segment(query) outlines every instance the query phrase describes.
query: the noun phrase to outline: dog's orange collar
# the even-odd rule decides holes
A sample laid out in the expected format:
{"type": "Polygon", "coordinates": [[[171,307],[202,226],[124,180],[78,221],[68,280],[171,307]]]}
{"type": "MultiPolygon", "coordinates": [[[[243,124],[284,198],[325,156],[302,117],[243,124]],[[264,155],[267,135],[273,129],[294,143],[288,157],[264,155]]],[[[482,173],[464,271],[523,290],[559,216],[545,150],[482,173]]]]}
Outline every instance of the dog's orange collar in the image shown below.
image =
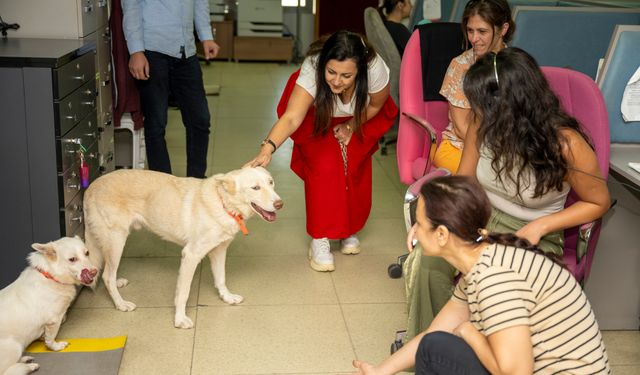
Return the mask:
{"type": "Polygon", "coordinates": [[[244,220],[241,214],[235,214],[227,210],[228,215],[232,217],[238,224],[242,233],[247,236],[249,233],[244,220]]]}
{"type": "Polygon", "coordinates": [[[54,277],[49,273],[41,269],[36,267],[36,270],[42,274],[45,278],[52,280],[60,284],[65,285],[65,284],[61,282],[54,277]]]}

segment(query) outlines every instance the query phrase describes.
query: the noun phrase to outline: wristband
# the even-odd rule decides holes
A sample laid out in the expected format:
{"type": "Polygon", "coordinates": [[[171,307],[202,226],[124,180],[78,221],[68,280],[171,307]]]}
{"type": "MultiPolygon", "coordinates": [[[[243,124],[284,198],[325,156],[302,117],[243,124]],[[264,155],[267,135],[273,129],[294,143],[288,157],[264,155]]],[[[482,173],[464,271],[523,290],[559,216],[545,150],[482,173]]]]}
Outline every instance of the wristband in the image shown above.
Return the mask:
{"type": "Polygon", "coordinates": [[[273,148],[272,155],[277,149],[277,147],[273,141],[268,138],[264,140],[263,140],[261,144],[261,146],[263,146],[267,144],[271,145],[273,148]]]}

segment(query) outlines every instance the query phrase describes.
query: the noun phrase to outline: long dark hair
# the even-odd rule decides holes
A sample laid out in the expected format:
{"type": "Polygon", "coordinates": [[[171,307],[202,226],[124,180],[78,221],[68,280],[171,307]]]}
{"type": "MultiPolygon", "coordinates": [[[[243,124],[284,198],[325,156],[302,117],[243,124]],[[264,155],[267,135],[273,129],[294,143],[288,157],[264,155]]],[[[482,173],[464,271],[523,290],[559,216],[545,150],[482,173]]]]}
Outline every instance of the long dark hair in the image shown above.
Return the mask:
{"type": "Polygon", "coordinates": [[[576,119],[570,116],[564,111],[535,60],[523,50],[513,47],[504,49],[497,53],[488,53],[471,66],[465,76],[463,84],[464,93],[469,100],[473,112],[479,120],[477,147],[483,146],[490,153],[492,169],[504,185],[504,175],[516,185],[519,197],[522,185],[529,181],[522,178],[532,172],[535,178],[534,198],[539,197],[553,189],[561,191],[568,167],[562,151],[567,142],[558,130],[565,128],[573,129],[589,143],[589,138],[582,130],[576,119]]]}
{"type": "Polygon", "coordinates": [[[483,236],[479,231],[484,229],[488,224],[491,216],[492,206],[485,192],[478,182],[470,177],[458,175],[434,178],[423,185],[420,192],[425,204],[426,215],[434,228],[441,225],[461,239],[470,243],[477,243],[485,241],[491,244],[498,244],[525,249],[544,255],[558,264],[563,265],[561,260],[556,254],[544,252],[527,240],[510,233],[500,233],[490,232],[483,236]]]}
{"type": "Polygon", "coordinates": [[[509,26],[507,31],[502,40],[506,43],[510,41],[515,31],[516,27],[511,15],[511,11],[509,5],[506,0],[471,0],[466,5],[464,9],[461,24],[465,42],[468,45],[467,27],[470,16],[478,15],[486,22],[493,26],[492,33],[496,32],[494,27],[501,28],[506,22],[509,26]]]}
{"type": "Polygon", "coordinates": [[[355,102],[353,131],[358,133],[361,129],[361,125],[366,119],[365,109],[368,97],[368,65],[376,56],[375,50],[368,43],[364,37],[359,34],[343,30],[335,33],[326,38],[322,38],[311,45],[307,56],[318,55],[316,70],[316,85],[317,89],[314,104],[316,110],[315,114],[314,135],[324,135],[330,130],[336,96],[331,90],[325,79],[325,71],[328,60],[344,61],[351,58],[356,64],[357,71],[355,79],[355,88],[354,92],[355,102]]]}

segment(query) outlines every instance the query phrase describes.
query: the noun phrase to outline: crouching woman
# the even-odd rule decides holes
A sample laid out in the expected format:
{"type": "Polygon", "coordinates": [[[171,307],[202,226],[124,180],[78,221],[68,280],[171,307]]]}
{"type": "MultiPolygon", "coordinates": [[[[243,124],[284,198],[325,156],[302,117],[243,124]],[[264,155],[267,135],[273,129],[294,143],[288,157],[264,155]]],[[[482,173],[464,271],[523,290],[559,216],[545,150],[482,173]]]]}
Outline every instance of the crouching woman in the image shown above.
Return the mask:
{"type": "Polygon", "coordinates": [[[584,374],[609,374],[610,370],[605,347],[592,309],[584,293],[569,271],[552,255],[545,254],[526,240],[511,234],[490,233],[485,229],[491,216],[491,205],[482,187],[471,178],[463,176],[451,176],[434,179],[423,186],[416,213],[417,222],[409,233],[408,244],[417,238],[425,255],[442,257],[462,274],[451,299],[439,313],[426,331],[416,337],[379,365],[375,366],[356,360],[353,365],[358,369],[357,374],[392,374],[413,366],[418,374],[520,374],[543,373],[584,374]]]}

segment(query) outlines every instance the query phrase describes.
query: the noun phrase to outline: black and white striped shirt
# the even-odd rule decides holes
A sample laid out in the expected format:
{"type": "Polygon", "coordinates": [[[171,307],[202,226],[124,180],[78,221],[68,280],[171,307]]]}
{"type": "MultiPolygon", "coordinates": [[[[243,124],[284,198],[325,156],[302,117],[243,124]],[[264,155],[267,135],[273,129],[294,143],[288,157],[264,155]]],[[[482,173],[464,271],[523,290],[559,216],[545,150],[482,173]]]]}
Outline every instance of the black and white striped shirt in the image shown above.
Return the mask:
{"type": "Polygon", "coordinates": [[[480,332],[487,336],[513,326],[524,325],[530,328],[534,359],[534,374],[607,374],[611,372],[606,351],[599,328],[589,302],[580,286],[569,272],[543,255],[527,250],[501,245],[490,245],[483,250],[478,260],[467,275],[458,284],[452,298],[468,303],[471,321],[480,332]]]}

